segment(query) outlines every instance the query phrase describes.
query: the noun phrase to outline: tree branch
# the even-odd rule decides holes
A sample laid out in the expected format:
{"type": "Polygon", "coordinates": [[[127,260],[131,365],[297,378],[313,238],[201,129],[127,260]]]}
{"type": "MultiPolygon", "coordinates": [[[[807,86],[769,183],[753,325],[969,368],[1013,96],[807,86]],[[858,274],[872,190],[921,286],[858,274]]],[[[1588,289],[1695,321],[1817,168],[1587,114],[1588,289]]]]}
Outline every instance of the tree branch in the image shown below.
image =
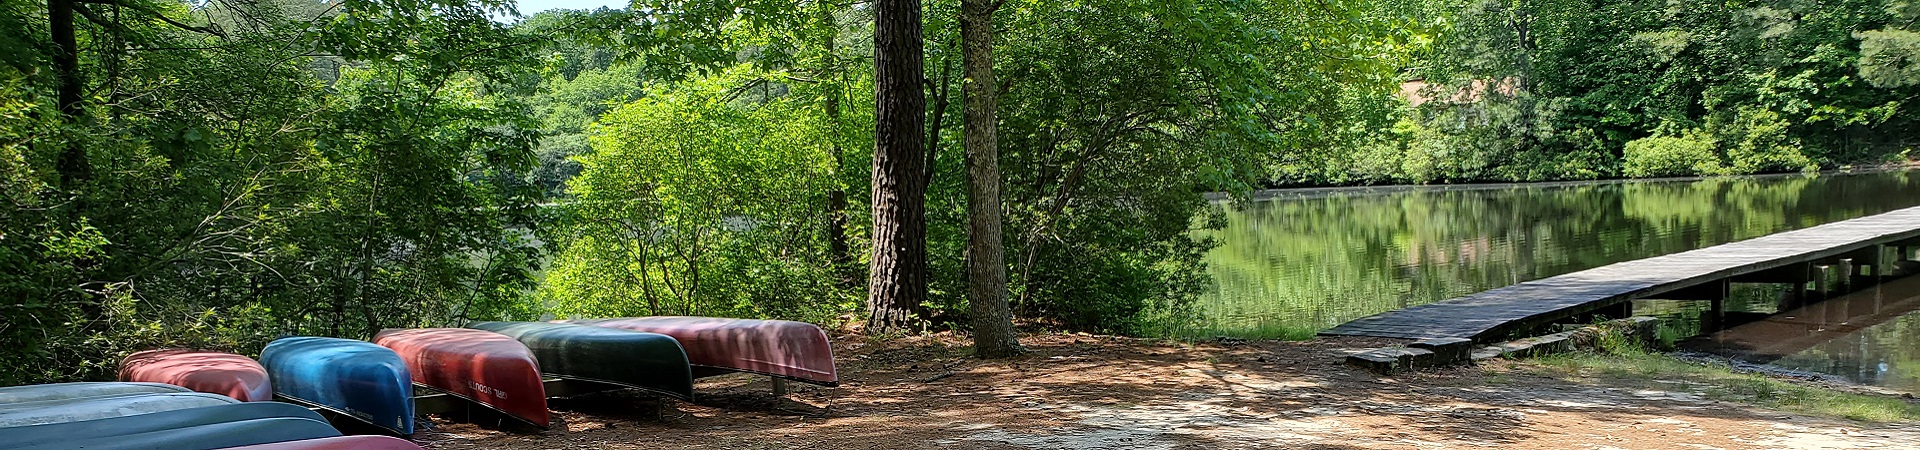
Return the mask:
{"type": "Polygon", "coordinates": [[[226,37],[225,33],[216,28],[190,25],[175,20],[158,11],[145,6],[124,2],[120,0],[73,0],[76,5],[76,9],[85,10],[81,8],[76,4],[97,4],[118,6],[146,13],[161,21],[180,29],[222,37],[226,37]]]}

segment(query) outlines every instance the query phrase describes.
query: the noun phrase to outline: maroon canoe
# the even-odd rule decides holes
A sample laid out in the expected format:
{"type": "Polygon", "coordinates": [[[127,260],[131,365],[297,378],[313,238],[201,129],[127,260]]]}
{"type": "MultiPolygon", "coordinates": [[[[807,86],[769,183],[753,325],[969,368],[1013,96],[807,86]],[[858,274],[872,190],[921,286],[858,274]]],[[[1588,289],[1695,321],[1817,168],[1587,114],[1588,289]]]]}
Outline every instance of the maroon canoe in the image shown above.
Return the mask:
{"type": "Polygon", "coordinates": [[[372,342],[394,350],[406,362],[415,382],[435,388],[501,412],[542,428],[548,427],[550,419],[540,370],[532,352],[519,341],[511,337],[482,330],[458,328],[435,328],[431,329],[387,329],[375,336],[372,342]]]}
{"type": "Polygon", "coordinates": [[[194,391],[223,395],[245,402],[273,400],[273,393],[267,373],[261,364],[248,357],[232,353],[178,349],[164,349],[139,352],[128,356],[120,363],[119,381],[154,382],[180,386],[194,391]]]}
{"type": "Polygon", "coordinates": [[[824,331],[815,325],[800,322],[699,317],[645,317],[641,318],[595,319],[563,321],[570,323],[665,334],[678,340],[685,350],[698,378],[732,372],[754,373],[827,386],[836,386],[838,382],[831,346],[824,331]]]}
{"type": "Polygon", "coordinates": [[[230,448],[226,450],[421,450],[421,447],[407,440],[387,436],[361,435],[359,436],[345,436],[262,444],[230,448]]]}

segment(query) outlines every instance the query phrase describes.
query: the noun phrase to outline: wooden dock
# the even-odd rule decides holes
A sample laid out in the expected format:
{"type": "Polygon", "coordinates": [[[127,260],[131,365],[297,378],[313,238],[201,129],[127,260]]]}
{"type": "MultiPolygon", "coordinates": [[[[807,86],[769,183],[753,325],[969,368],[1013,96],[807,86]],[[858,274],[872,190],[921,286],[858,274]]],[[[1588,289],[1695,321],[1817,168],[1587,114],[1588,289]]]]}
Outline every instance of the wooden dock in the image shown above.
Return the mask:
{"type": "Polygon", "coordinates": [[[1431,304],[1416,306],[1369,316],[1320,332],[1330,336],[1365,336],[1414,339],[1443,338],[1466,338],[1481,342],[1501,340],[1558,321],[1630,305],[1632,299],[1712,300],[1717,312],[1731,282],[1787,283],[1804,290],[1811,281],[1825,291],[1823,274],[1832,269],[1845,274],[1840,281],[1884,277],[1911,255],[1910,247],[1920,246],[1920,206],[1695,250],[1615,264],[1519,284],[1431,304]]]}

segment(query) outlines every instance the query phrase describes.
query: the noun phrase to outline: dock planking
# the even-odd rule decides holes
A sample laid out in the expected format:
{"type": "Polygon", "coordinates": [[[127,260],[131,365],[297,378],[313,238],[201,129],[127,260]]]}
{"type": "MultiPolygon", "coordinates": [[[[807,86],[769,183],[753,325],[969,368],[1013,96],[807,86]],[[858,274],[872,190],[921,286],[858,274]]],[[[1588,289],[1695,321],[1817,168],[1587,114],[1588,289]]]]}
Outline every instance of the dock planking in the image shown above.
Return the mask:
{"type": "MultiPolygon", "coordinates": [[[[1920,245],[1920,206],[1700,249],[1619,263],[1527,282],[1431,304],[1409,307],[1358,319],[1321,332],[1330,336],[1364,336],[1413,339],[1442,338],[1468,338],[1483,342],[1507,337],[1507,333],[1583,314],[1636,299],[1649,298],[1761,272],[1802,264],[1812,264],[1876,249],[1886,245],[1920,245]]],[[[1856,261],[1855,265],[1875,265],[1876,261],[1856,261]]],[[[1872,268],[1881,274],[1886,263],[1872,268]]]]}

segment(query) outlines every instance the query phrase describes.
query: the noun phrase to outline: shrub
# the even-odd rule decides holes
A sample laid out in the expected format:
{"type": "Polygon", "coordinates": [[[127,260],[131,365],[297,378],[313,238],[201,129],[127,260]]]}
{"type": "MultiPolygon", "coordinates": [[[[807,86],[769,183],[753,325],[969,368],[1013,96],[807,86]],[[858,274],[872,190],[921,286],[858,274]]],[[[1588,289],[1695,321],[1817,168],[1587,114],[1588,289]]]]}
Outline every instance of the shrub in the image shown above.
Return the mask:
{"type": "Polygon", "coordinates": [[[1691,131],[1678,136],[1654,136],[1627,142],[1624,151],[1624,174],[1631,177],[1677,176],[1693,175],[1714,175],[1726,172],[1715,150],[1716,143],[1712,137],[1702,132],[1691,131]]]}

